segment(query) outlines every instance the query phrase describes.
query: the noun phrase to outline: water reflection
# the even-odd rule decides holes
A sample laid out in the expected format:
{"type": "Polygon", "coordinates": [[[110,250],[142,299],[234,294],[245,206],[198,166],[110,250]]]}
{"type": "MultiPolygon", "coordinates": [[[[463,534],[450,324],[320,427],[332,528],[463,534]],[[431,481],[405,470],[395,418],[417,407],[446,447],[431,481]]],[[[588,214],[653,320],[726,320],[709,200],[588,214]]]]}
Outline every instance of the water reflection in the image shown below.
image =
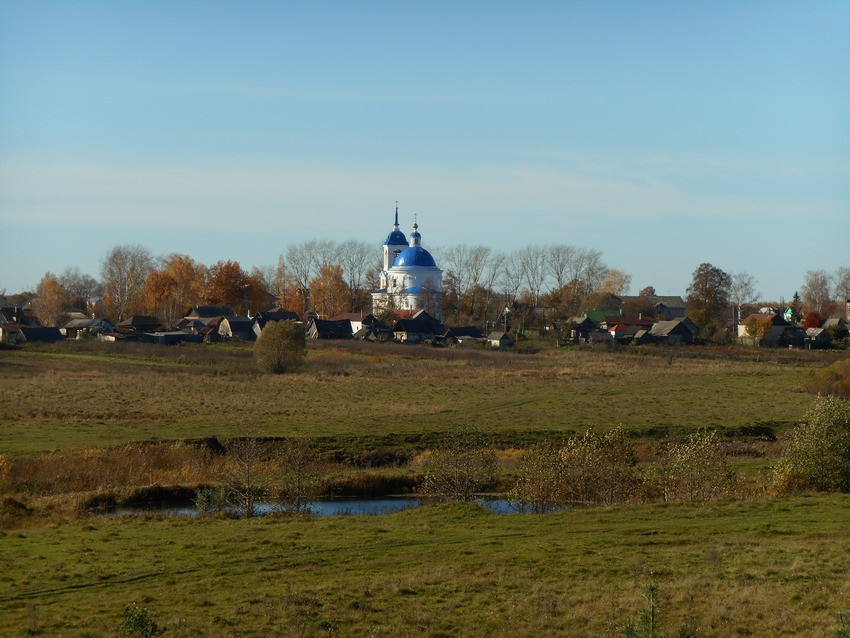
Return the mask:
{"type": "MultiPolygon", "coordinates": [[[[309,504],[309,513],[315,516],[364,515],[376,515],[397,512],[416,508],[435,501],[407,496],[398,497],[329,499],[316,501],[309,504]]],[[[114,516],[148,514],[156,514],[164,516],[195,516],[199,513],[194,505],[172,506],[140,505],[136,506],[124,506],[108,510],[104,514],[114,516]]],[[[515,504],[505,499],[480,497],[475,502],[495,513],[504,514],[514,514],[519,512],[515,504]]],[[[285,511],[282,504],[269,502],[256,505],[256,515],[264,515],[285,511]]]]}

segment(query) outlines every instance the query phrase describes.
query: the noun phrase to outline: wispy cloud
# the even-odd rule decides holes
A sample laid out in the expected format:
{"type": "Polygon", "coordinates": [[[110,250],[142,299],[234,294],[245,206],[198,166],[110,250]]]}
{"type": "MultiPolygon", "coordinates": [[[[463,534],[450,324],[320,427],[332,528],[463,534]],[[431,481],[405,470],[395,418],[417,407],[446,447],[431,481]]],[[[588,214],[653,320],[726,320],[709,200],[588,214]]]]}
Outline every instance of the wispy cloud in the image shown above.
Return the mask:
{"type": "Polygon", "coordinates": [[[168,90],[175,93],[202,94],[243,98],[295,100],[311,102],[324,102],[390,104],[450,105],[473,104],[514,103],[519,102],[518,98],[495,95],[488,96],[440,93],[412,93],[405,91],[371,91],[359,90],[353,91],[318,89],[296,86],[209,83],[182,83],[167,86],[168,90]]]}
{"type": "Polygon", "coordinates": [[[460,171],[381,169],[336,169],[234,166],[230,167],[59,165],[0,164],[0,219],[14,215],[34,223],[129,223],[133,220],[191,226],[202,220],[210,228],[228,228],[236,216],[280,227],[301,219],[303,224],[327,214],[344,215],[399,198],[447,223],[461,210],[468,220],[482,221],[497,215],[506,219],[531,214],[557,218],[592,216],[601,222],[635,221],[673,216],[715,219],[733,223],[744,219],[771,222],[804,218],[814,209],[823,221],[846,219],[848,203],[838,198],[820,197],[793,198],[764,195],[708,193],[678,185],[650,172],[630,180],[617,175],[588,174],[572,170],[545,170],[523,167],[484,167],[460,171]]]}

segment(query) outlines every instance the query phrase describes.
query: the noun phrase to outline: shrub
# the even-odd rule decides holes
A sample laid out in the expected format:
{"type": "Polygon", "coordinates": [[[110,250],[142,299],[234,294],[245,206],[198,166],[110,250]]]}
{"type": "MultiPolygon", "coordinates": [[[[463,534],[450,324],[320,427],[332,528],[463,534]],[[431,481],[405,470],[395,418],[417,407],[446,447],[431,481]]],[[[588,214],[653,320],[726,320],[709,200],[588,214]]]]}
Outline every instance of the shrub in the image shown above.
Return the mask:
{"type": "Polygon", "coordinates": [[[131,607],[125,608],[118,630],[118,635],[124,638],[152,638],[165,632],[165,628],[161,628],[151,619],[147,609],[139,609],[135,604],[131,607]]]}
{"type": "Polygon", "coordinates": [[[544,513],[565,504],[563,479],[564,471],[563,462],[558,450],[548,445],[539,445],[530,449],[521,457],[517,470],[517,478],[511,491],[509,497],[520,511],[528,511],[534,513],[544,513]]]}
{"type": "Polygon", "coordinates": [[[268,322],[254,346],[254,355],[258,366],[261,371],[271,373],[281,373],[293,371],[301,367],[306,356],[306,339],[302,326],[292,321],[268,322]]]}
{"type": "Polygon", "coordinates": [[[664,470],[664,490],[665,500],[702,501],[726,497],[731,493],[735,483],[735,476],[724,454],[720,439],[715,431],[699,431],[689,436],[685,442],[670,445],[664,470]]]}
{"type": "Polygon", "coordinates": [[[496,479],[496,456],[492,449],[485,447],[479,433],[474,430],[466,430],[449,438],[444,448],[434,451],[426,460],[422,489],[424,493],[451,500],[465,501],[472,500],[477,492],[494,484],[496,479]]]}
{"type": "Polygon", "coordinates": [[[826,368],[816,371],[807,381],[805,385],[806,390],[815,394],[830,395],[840,397],[846,399],[850,399],[850,359],[846,359],[834,363],[826,368]]]}
{"type": "Polygon", "coordinates": [[[635,485],[639,480],[636,469],[636,458],[634,448],[620,427],[601,435],[589,429],[582,437],[572,437],[560,451],[560,458],[562,465],[561,479],[566,502],[606,505],[629,500],[635,485]]]}
{"type": "Polygon", "coordinates": [[[202,488],[197,490],[194,501],[198,514],[202,516],[209,515],[224,511],[227,506],[227,493],[221,488],[210,487],[208,488],[202,488]]]}
{"type": "Polygon", "coordinates": [[[794,429],[783,455],[777,464],[774,475],[774,489],[781,493],[810,489],[817,490],[850,492],[850,403],[834,396],[819,396],[807,414],[804,422],[794,429]]]}

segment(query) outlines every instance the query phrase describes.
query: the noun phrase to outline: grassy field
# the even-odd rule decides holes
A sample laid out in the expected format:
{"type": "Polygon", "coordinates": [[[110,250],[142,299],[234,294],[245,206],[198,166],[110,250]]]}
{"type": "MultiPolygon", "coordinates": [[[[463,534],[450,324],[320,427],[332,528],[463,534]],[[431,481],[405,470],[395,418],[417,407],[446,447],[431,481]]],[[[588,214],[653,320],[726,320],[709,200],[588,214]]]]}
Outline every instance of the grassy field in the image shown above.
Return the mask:
{"type": "Polygon", "coordinates": [[[165,636],[541,636],[617,636],[624,621],[638,612],[648,583],[659,585],[664,632],[670,635],[687,625],[700,637],[769,636],[826,637],[836,622],[836,612],[850,608],[850,500],[847,495],[720,503],[602,508],[538,516],[490,514],[472,505],[450,504],[383,516],[318,519],[268,518],[247,520],[98,518],[0,534],[0,635],[114,636],[124,608],[135,603],[167,630],[165,636]]]}
{"type": "MultiPolygon", "coordinates": [[[[638,612],[650,582],[659,585],[666,633],[687,625],[698,636],[829,636],[838,612],[850,609],[850,496],[759,498],[729,502],[639,505],[574,510],[541,516],[491,514],[469,505],[450,504],[379,517],[223,519],[103,518],[80,513],[74,504],[121,487],[139,489],[157,481],[173,487],[207,482],[221,459],[186,445],[122,445],[129,442],[252,435],[269,437],[308,436],[322,451],[380,456],[393,447],[411,453],[433,447],[443,436],[473,424],[500,448],[500,458],[509,461],[528,442],[561,439],[590,427],[606,429],[620,425],[635,437],[639,457],[652,457],[666,435],[680,436],[703,427],[722,429],[739,470],[757,480],[771,465],[777,445],[747,435],[778,431],[799,421],[814,399],[802,389],[810,375],[847,354],[713,349],[542,350],[525,354],[363,344],[310,344],[307,367],[296,375],[257,375],[249,346],[181,347],[71,343],[0,351],[0,452],[9,468],[31,467],[20,478],[58,483],[1,495],[0,509],[11,523],[0,535],[0,636],[116,636],[123,609],[136,603],[167,629],[166,636],[396,636],[515,635],[619,636],[623,623],[638,612]]],[[[417,471],[413,464],[384,469],[401,474],[417,471]]]]}
{"type": "Polygon", "coordinates": [[[801,390],[805,376],[840,355],[747,351],[723,355],[695,349],[669,350],[544,350],[532,355],[365,344],[311,344],[306,369],[293,375],[257,375],[249,347],[172,347],[89,343],[0,351],[0,452],[13,456],[59,449],[117,445],[128,441],[185,439],[243,434],[374,439],[374,445],[452,431],[463,425],[475,425],[505,444],[567,435],[592,427],[604,429],[620,425],[636,436],[676,435],[703,427],[733,430],[767,424],[780,427],[799,421],[812,398],[801,390]]]}

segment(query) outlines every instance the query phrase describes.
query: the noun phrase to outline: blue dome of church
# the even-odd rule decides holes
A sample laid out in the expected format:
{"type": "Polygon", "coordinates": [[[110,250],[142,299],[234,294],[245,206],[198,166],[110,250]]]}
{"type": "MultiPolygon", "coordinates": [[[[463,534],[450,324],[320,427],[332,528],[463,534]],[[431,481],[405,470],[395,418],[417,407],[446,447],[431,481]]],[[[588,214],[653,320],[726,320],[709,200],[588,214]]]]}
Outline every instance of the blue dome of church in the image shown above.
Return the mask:
{"type": "Polygon", "coordinates": [[[436,267],[436,262],[430,253],[420,246],[410,246],[401,252],[396,259],[394,263],[394,267],[405,266],[432,267],[436,267]]]}
{"type": "Polygon", "coordinates": [[[384,243],[386,245],[405,245],[409,243],[407,239],[402,231],[396,228],[389,233],[384,243]]]}

